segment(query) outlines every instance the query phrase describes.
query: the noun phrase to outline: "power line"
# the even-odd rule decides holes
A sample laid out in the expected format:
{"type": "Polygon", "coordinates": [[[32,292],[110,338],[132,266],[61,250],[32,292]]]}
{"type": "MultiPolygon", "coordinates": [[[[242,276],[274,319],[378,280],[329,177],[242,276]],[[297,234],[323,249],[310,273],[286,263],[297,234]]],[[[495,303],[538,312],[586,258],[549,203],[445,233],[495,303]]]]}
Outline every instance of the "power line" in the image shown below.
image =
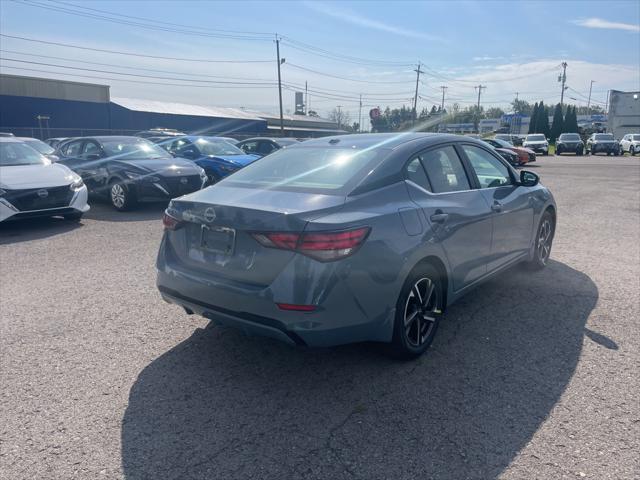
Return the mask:
{"type": "Polygon", "coordinates": [[[230,63],[234,64],[249,63],[273,63],[273,60],[219,60],[196,58],[172,57],[152,55],[143,54],[87,47],[63,43],[47,41],[25,37],[4,34],[0,32],[0,37],[12,38],[25,41],[58,46],[90,51],[123,55],[136,57],[188,62],[209,63],[230,63]]]}
{"type": "Polygon", "coordinates": [[[372,84],[406,84],[411,80],[403,81],[381,81],[365,80],[357,79],[335,75],[329,74],[305,67],[288,62],[287,61],[286,66],[287,66],[324,76],[343,80],[361,83],[372,84]]]}

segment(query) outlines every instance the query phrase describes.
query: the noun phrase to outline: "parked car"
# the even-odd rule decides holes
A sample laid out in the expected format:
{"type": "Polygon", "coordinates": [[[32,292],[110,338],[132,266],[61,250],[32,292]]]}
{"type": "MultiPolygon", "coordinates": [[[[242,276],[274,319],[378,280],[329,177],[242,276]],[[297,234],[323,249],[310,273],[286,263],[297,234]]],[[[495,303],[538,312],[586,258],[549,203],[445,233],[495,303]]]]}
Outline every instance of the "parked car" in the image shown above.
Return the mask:
{"type": "Polygon", "coordinates": [[[525,139],[522,145],[523,147],[528,148],[536,153],[541,153],[544,155],[548,155],[549,147],[549,143],[544,134],[528,134],[525,139]]]}
{"type": "Polygon", "coordinates": [[[587,140],[586,147],[587,153],[593,155],[599,153],[605,153],[608,155],[619,155],[620,151],[620,145],[614,138],[613,134],[607,133],[593,133],[587,140]]]}
{"type": "Polygon", "coordinates": [[[510,165],[515,166],[520,166],[520,161],[518,157],[518,154],[510,149],[500,147],[498,142],[494,142],[490,141],[492,139],[483,139],[486,143],[492,146],[510,165]]]}
{"type": "Polygon", "coordinates": [[[134,134],[134,136],[143,138],[156,137],[160,136],[161,137],[172,137],[183,136],[187,134],[176,129],[164,128],[152,128],[152,129],[141,131],[134,134]]]}
{"type": "Polygon", "coordinates": [[[274,152],[211,187],[170,202],[163,218],[165,231],[157,259],[157,285],[164,300],[217,322],[298,345],[324,346],[364,341],[390,342],[396,355],[412,358],[422,354],[431,343],[444,309],[474,286],[517,263],[526,262],[537,269],[547,265],[554,235],[556,208],[553,197],[533,172],[514,170],[486,143],[458,135],[408,133],[347,135],[311,140],[274,152]]]}
{"type": "Polygon", "coordinates": [[[84,213],[90,209],[87,203],[87,189],[80,177],[65,166],[52,162],[24,142],[12,137],[1,137],[0,142],[0,222],[10,219],[18,219],[30,217],[61,216],[68,220],[79,221],[84,213]]]}
{"type": "Polygon", "coordinates": [[[491,139],[484,139],[484,141],[500,151],[505,150],[514,153],[516,156],[516,163],[511,164],[521,166],[526,164],[531,163],[536,161],[536,154],[532,150],[522,147],[517,147],[505,141],[500,140],[496,138],[491,139]]]}
{"type": "Polygon", "coordinates": [[[57,149],[60,144],[64,141],[70,138],[68,137],[53,137],[45,140],[44,143],[45,143],[51,146],[52,148],[57,149]]]}
{"type": "Polygon", "coordinates": [[[46,157],[53,162],[60,160],[55,153],[55,148],[44,142],[38,139],[30,137],[15,137],[28,145],[46,157]]]}
{"type": "Polygon", "coordinates": [[[635,153],[640,153],[640,134],[627,134],[621,139],[620,144],[621,152],[625,152],[625,151],[630,153],[630,155],[635,155],[635,153]]]}
{"type": "Polygon", "coordinates": [[[173,155],[191,160],[205,170],[209,184],[213,184],[260,158],[259,155],[246,154],[241,150],[220,137],[194,136],[185,136],[175,140],[171,143],[165,142],[161,145],[173,155]]]}
{"type": "Polygon", "coordinates": [[[59,162],[67,166],[82,176],[90,192],[107,196],[115,210],[123,211],[134,208],[138,202],[152,200],[167,200],[199,190],[206,185],[207,179],[204,170],[188,160],[174,157],[160,147],[142,138],[129,136],[99,136],[78,138],[63,143],[58,151],[60,158],[59,162]]]}
{"type": "Polygon", "coordinates": [[[495,134],[494,139],[505,141],[510,143],[515,146],[521,146],[522,144],[522,140],[520,136],[515,134],[495,134]]]}
{"type": "Polygon", "coordinates": [[[555,151],[555,155],[560,155],[563,153],[574,153],[577,155],[584,155],[584,144],[579,134],[575,133],[562,133],[558,138],[556,142],[555,151]]]}
{"type": "Polygon", "coordinates": [[[298,139],[288,138],[278,138],[256,137],[252,138],[246,139],[237,143],[236,146],[244,151],[245,153],[263,156],[267,155],[277,150],[299,143],[298,139]]]}

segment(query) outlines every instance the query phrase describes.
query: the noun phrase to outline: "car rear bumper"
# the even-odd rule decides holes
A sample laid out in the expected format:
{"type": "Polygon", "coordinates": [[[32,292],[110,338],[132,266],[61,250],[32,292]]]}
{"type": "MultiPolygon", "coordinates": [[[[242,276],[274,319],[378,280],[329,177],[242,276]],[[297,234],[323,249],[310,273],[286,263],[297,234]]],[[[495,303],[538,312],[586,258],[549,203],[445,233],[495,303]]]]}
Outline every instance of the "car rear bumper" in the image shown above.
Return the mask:
{"type": "Polygon", "coordinates": [[[610,153],[617,152],[619,147],[615,144],[592,144],[591,147],[591,152],[594,153],[604,153],[602,152],[610,153]]]}
{"type": "Polygon", "coordinates": [[[221,324],[237,328],[247,333],[266,336],[292,344],[322,347],[365,341],[391,341],[396,298],[384,299],[395,295],[389,284],[381,285],[378,291],[352,271],[347,260],[343,266],[321,263],[300,255],[296,256],[268,286],[241,283],[207,273],[184,268],[175,259],[163,239],[157,262],[157,286],[163,299],[221,324]],[[296,305],[314,305],[316,310],[309,312],[281,310],[276,303],[284,303],[296,305]],[[366,289],[369,295],[362,295],[366,289]]]}

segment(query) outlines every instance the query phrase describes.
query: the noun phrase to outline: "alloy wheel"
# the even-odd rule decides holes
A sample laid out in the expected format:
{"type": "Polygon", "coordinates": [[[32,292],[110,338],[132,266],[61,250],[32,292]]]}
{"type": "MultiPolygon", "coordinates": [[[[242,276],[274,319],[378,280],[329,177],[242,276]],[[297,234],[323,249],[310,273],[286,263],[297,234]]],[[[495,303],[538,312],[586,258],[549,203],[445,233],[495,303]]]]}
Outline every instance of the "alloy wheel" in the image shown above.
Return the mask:
{"type": "Polygon", "coordinates": [[[545,218],[540,228],[537,246],[539,259],[542,264],[545,265],[549,257],[551,248],[552,234],[552,228],[551,221],[545,218]]]}
{"type": "Polygon", "coordinates": [[[427,341],[436,323],[437,316],[441,313],[440,308],[439,290],[431,279],[427,278],[422,278],[414,283],[407,297],[404,313],[404,330],[407,342],[413,347],[420,347],[427,341]]]}
{"type": "Polygon", "coordinates": [[[111,200],[114,206],[118,208],[123,208],[125,204],[126,200],[126,194],[124,189],[120,183],[114,183],[111,188],[111,200]]]}

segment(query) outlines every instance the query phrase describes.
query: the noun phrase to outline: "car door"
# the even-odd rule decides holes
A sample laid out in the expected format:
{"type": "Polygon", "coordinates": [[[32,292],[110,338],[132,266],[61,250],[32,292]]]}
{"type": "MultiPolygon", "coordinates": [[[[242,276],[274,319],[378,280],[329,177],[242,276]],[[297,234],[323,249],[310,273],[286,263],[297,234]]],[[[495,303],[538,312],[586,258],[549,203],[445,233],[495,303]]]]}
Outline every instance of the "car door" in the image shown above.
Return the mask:
{"type": "Polygon", "coordinates": [[[630,135],[625,135],[622,139],[620,143],[621,147],[621,149],[623,152],[627,150],[628,148],[629,139],[630,135]]]}
{"type": "Polygon", "coordinates": [[[490,209],[481,192],[473,188],[470,179],[456,150],[451,144],[422,151],[411,158],[406,167],[406,176],[410,195],[413,201],[421,207],[431,228],[434,240],[442,245],[451,271],[454,291],[458,291],[485,275],[491,251],[492,222],[490,209]]]}
{"type": "Polygon", "coordinates": [[[533,204],[533,198],[527,187],[519,186],[510,168],[497,156],[488,150],[476,145],[466,144],[461,144],[460,148],[472,170],[481,193],[492,210],[493,224],[493,234],[491,248],[491,258],[487,265],[488,273],[528,253],[531,245],[534,215],[533,204]]]}
{"type": "Polygon", "coordinates": [[[77,173],[79,173],[78,170],[82,163],[80,156],[81,155],[82,147],[84,143],[84,139],[76,139],[78,140],[71,141],[64,144],[59,150],[62,155],[58,163],[62,163],[77,173]]]}
{"type": "Polygon", "coordinates": [[[79,161],[76,172],[80,174],[90,190],[96,190],[107,185],[108,177],[107,160],[100,144],[96,140],[86,139],[83,144],[79,155],[78,156],[79,161]]]}

